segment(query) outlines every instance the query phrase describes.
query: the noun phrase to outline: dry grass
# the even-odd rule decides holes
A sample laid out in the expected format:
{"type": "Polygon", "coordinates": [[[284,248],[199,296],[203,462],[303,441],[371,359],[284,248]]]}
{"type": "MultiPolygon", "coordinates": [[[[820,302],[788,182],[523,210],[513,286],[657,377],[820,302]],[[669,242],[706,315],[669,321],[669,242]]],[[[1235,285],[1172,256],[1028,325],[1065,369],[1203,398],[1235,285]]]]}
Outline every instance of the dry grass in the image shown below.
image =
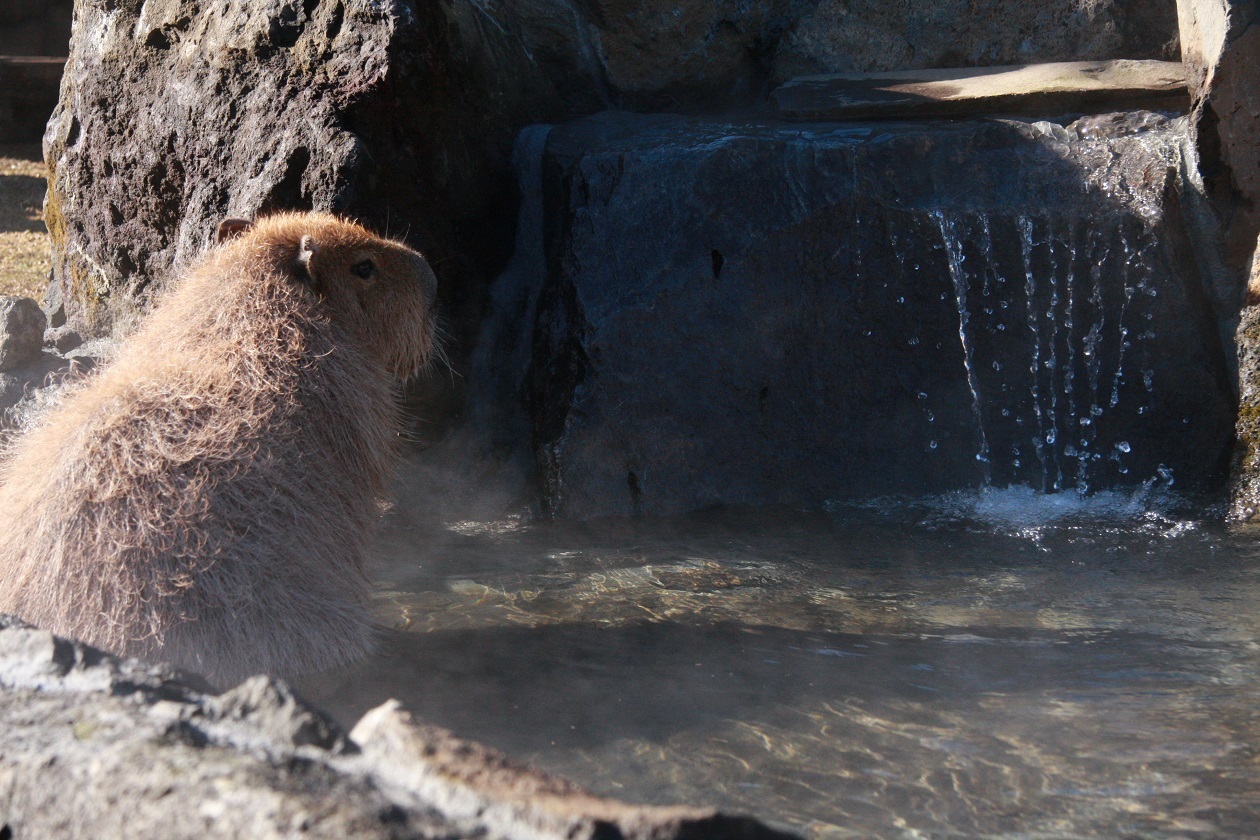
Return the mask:
{"type": "Polygon", "coordinates": [[[25,296],[41,300],[47,286],[50,267],[50,246],[47,231],[42,218],[42,204],[46,187],[47,171],[37,146],[0,146],[0,294],[25,296]]]}

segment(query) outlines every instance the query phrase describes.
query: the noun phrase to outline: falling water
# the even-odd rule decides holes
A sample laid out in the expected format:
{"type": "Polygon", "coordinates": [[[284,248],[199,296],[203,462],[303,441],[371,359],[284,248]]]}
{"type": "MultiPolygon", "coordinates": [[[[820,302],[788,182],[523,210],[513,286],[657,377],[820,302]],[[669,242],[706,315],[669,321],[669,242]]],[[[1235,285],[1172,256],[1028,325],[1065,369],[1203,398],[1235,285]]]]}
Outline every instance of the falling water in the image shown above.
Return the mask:
{"type": "Polygon", "coordinates": [[[967,301],[967,278],[964,266],[966,258],[952,220],[939,211],[933,211],[931,215],[938,224],[947,251],[949,271],[954,284],[959,316],[959,334],[964,354],[964,364],[977,422],[980,444],[977,460],[984,464],[984,478],[986,485],[992,481],[989,466],[989,449],[984,429],[980,392],[975,371],[974,352],[969,339],[970,314],[967,301]]]}
{"type": "Polygon", "coordinates": [[[1147,478],[1167,482],[1167,469],[1153,469],[1150,476],[1133,475],[1135,448],[1124,428],[1152,409],[1155,386],[1149,344],[1155,339],[1153,303],[1156,293],[1149,252],[1153,244],[1147,232],[1119,221],[1061,216],[1049,213],[994,219],[984,212],[950,213],[934,210],[930,214],[944,246],[944,261],[955,290],[966,376],[981,437],[976,458],[986,463],[985,486],[1028,483],[1047,493],[1073,488],[1087,494],[1099,481],[1133,483],[1147,478]],[[1002,249],[996,239],[1006,234],[1018,241],[1018,248],[1002,249]],[[994,284],[1002,287],[999,306],[990,305],[994,284]],[[1142,393],[1132,387],[1130,377],[1141,377],[1142,393]],[[1137,344],[1143,350],[1134,363],[1137,344]]]}

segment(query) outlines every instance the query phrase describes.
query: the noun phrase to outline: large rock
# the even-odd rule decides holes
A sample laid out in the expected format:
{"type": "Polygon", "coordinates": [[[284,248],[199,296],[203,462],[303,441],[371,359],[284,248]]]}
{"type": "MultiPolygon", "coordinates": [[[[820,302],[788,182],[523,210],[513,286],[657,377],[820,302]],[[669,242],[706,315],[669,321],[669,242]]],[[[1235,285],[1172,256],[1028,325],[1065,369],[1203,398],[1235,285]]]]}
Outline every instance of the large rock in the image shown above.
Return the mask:
{"type": "Polygon", "coordinates": [[[530,435],[544,505],[559,517],[672,512],[719,504],[819,504],[825,500],[1017,483],[1049,490],[1168,483],[1191,493],[1220,488],[1232,434],[1233,400],[1216,314],[1216,286],[1190,216],[1201,217],[1186,122],[1143,113],[1084,119],[1069,127],[1006,120],[950,124],[744,124],[611,113],[554,129],[539,155],[540,221],[522,220],[521,253],[537,253],[540,269],[506,274],[474,380],[498,382],[486,398],[510,406],[524,394],[525,416],[488,413],[495,427],[530,435]]]}
{"type": "Polygon", "coordinates": [[[1208,187],[1225,225],[1225,236],[1232,266],[1244,273],[1260,228],[1260,87],[1257,83],[1257,58],[1260,54],[1260,19],[1253,0],[1178,0],[1183,55],[1191,75],[1196,135],[1208,187]]]}
{"type": "Polygon", "coordinates": [[[0,835],[7,837],[196,838],[208,837],[415,838],[571,838],[787,840],[790,836],[752,820],[689,807],[638,807],[592,796],[573,784],[524,765],[437,728],[417,725],[393,702],[369,712],[348,736],[321,713],[303,704],[284,684],[256,676],[223,695],[210,694],[198,679],[108,655],[0,615],[0,835]]]}
{"type": "MultiPolygon", "coordinates": [[[[53,308],[63,304],[73,326],[102,333],[205,245],[219,218],[281,207],[345,210],[378,227],[405,232],[433,258],[455,331],[457,362],[476,329],[489,280],[510,254],[514,203],[509,163],[512,140],[523,125],[599,111],[611,104],[633,107],[707,107],[758,101],[772,79],[795,75],[799,69],[779,42],[805,25],[819,36],[850,30],[859,16],[883,20],[889,13],[879,4],[866,4],[849,16],[814,0],[628,3],[623,0],[419,3],[414,0],[203,4],[188,0],[80,0],[59,107],[44,138],[52,175],[46,216],[55,243],[53,308]]],[[[1095,58],[1094,51],[1066,46],[1087,32],[1131,57],[1158,57],[1173,31],[1161,9],[1172,0],[1144,0],[1121,15],[1116,3],[1045,0],[1019,7],[1019,43],[1034,45],[1015,55],[987,44],[997,30],[975,26],[939,39],[974,53],[977,63],[1044,58],[1095,58]],[[1042,19],[1079,21],[1057,47],[1036,46],[1059,34],[1042,19]]],[[[942,12],[964,17],[963,4],[897,3],[897,26],[913,20],[915,31],[931,31],[942,12]]],[[[921,49],[913,66],[950,64],[954,53],[921,49]]],[[[884,70],[897,64],[894,54],[884,52],[884,70]]]]}
{"type": "Polygon", "coordinates": [[[598,83],[583,79],[590,61],[565,36],[583,28],[554,3],[531,3],[513,31],[486,19],[481,4],[378,3],[365,0],[320,3],[283,0],[249,4],[204,4],[186,0],[84,0],[79,6],[59,105],[45,135],[45,154],[52,170],[46,216],[54,247],[54,294],[75,326],[102,333],[205,247],[219,219],[281,208],[331,209],[357,216],[379,229],[402,232],[427,251],[444,277],[443,294],[457,307],[476,304],[478,279],[505,257],[512,214],[507,158],[516,129],[526,121],[563,116],[566,100],[599,108],[598,83]]]}

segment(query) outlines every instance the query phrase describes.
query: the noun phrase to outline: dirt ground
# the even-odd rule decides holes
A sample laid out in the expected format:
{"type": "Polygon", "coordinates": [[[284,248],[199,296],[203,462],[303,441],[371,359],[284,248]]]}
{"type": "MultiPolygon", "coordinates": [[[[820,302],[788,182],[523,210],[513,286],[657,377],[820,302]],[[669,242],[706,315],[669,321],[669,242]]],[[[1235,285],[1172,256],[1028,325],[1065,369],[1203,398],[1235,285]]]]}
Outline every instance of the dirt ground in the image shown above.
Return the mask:
{"type": "Polygon", "coordinates": [[[25,296],[42,300],[48,281],[50,266],[50,246],[47,231],[42,218],[42,205],[45,192],[47,171],[38,146],[0,146],[0,294],[25,296]]]}

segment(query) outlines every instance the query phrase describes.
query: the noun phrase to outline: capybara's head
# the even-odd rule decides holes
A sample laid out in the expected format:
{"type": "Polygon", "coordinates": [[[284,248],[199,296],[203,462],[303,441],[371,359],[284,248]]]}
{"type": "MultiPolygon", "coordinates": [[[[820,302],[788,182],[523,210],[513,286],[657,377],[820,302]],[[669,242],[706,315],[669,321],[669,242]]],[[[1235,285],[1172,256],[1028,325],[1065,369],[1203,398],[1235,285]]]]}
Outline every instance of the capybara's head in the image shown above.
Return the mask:
{"type": "Polygon", "coordinates": [[[327,312],[328,318],[360,339],[364,347],[381,359],[392,374],[405,379],[421,371],[434,351],[434,304],[437,280],[424,257],[404,244],[377,236],[358,224],[327,213],[282,213],[251,222],[229,218],[219,226],[218,241],[228,249],[241,249],[286,278],[327,312]]]}

